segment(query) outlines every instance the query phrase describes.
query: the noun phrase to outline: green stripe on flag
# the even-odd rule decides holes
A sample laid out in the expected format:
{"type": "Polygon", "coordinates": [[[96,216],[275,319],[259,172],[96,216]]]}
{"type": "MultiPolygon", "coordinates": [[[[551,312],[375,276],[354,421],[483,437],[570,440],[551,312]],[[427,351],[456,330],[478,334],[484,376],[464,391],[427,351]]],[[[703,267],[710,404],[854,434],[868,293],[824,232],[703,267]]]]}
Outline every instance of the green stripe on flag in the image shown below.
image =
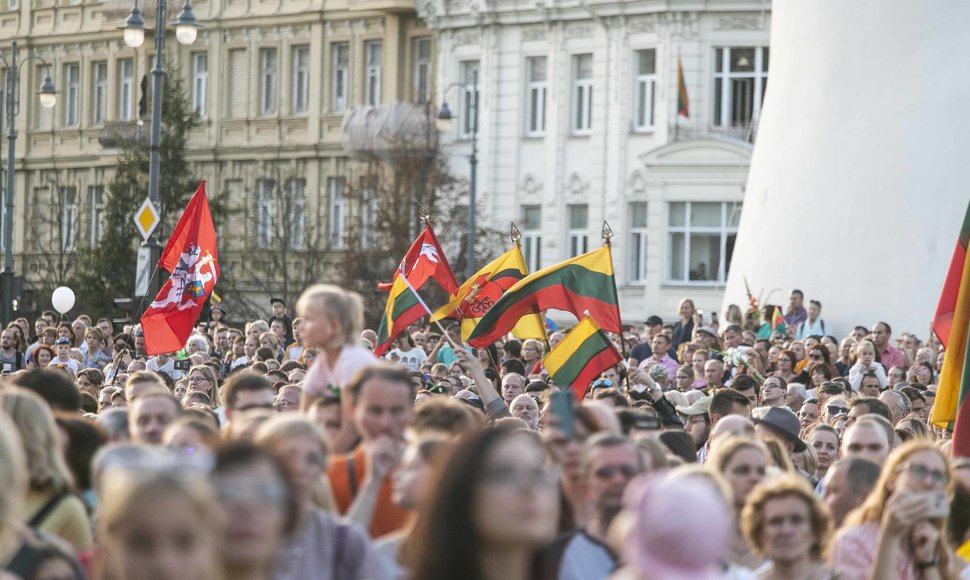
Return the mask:
{"type": "Polygon", "coordinates": [[[608,339],[603,335],[600,330],[585,339],[560,368],[550,372],[557,385],[566,386],[571,386],[587,365],[591,359],[604,350],[611,347],[608,339]]]}

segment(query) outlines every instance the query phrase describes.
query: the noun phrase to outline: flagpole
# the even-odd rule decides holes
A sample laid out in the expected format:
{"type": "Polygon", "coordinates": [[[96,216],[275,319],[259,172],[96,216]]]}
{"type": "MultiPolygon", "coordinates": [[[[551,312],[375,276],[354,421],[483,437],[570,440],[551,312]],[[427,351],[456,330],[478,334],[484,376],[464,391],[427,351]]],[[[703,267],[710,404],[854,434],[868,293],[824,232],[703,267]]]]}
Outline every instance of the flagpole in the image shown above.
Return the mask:
{"type": "Polygon", "coordinates": [[[441,331],[443,336],[446,338],[453,348],[457,350],[460,347],[454,343],[441,324],[434,316],[430,309],[412,285],[403,271],[403,262],[402,265],[402,270],[400,273],[400,278],[403,279],[405,283],[423,308],[428,314],[430,319],[436,324],[441,331]]]}
{"type": "MultiPolygon", "coordinates": [[[[614,233],[606,220],[604,220],[601,234],[604,244],[607,248],[611,266],[613,264],[612,255],[612,248],[611,241],[614,233]]],[[[623,330],[622,317],[620,316],[620,337],[621,353],[625,364],[628,371],[629,369],[628,358],[626,341],[623,330]]],[[[619,296],[614,275],[611,277],[613,286],[614,292],[617,297],[617,310],[620,311],[619,302],[619,296]]],[[[628,392],[630,389],[630,384],[629,371],[624,375],[628,392]]]]}

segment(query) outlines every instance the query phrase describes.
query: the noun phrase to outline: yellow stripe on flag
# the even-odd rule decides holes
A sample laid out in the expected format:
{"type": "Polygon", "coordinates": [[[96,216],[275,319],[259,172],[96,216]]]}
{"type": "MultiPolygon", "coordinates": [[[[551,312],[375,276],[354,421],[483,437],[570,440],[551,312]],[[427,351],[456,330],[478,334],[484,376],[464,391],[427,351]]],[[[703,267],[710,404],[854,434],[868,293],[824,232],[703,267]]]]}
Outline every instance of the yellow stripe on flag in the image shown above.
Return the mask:
{"type": "Polygon", "coordinates": [[[558,345],[550,351],[543,361],[543,367],[547,370],[550,375],[554,375],[568,362],[570,358],[589,337],[597,333],[601,328],[587,315],[574,327],[558,345]]]}
{"type": "Polygon", "coordinates": [[[968,326],[970,326],[970,252],[967,252],[963,268],[963,272],[950,330],[948,347],[945,352],[943,364],[938,383],[938,389],[930,421],[940,428],[947,428],[950,422],[955,420],[961,401],[960,400],[966,354],[968,326]]]}

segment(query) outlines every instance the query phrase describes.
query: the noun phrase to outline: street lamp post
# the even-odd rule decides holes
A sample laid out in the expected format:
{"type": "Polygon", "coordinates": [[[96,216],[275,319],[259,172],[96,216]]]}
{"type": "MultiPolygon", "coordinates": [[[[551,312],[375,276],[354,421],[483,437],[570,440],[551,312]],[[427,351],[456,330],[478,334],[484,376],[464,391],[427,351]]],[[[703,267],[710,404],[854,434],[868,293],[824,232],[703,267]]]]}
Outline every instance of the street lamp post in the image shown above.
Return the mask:
{"type": "Polygon", "coordinates": [[[4,191],[3,236],[4,261],[3,269],[0,273],[0,285],[2,289],[2,321],[5,327],[13,318],[13,244],[12,237],[14,214],[15,178],[15,149],[17,136],[16,117],[19,112],[19,97],[20,67],[32,60],[40,61],[47,69],[47,74],[39,93],[39,101],[42,107],[49,109],[56,105],[56,91],[50,76],[50,65],[42,58],[30,56],[18,63],[18,54],[17,41],[11,43],[10,59],[0,55],[0,59],[7,69],[6,74],[4,108],[8,142],[6,186],[4,191]]]}
{"type": "MultiPolygon", "coordinates": [[[[163,89],[165,74],[164,68],[165,30],[167,15],[167,7],[166,0],[156,0],[155,23],[155,55],[152,73],[153,82],[150,145],[149,176],[149,199],[161,215],[159,188],[161,132],[163,89]]],[[[192,11],[190,2],[186,0],[175,22],[176,27],[175,36],[180,44],[189,45],[195,42],[199,25],[192,11]]],[[[130,48],[138,48],[143,44],[145,35],[145,25],[136,0],[124,26],[124,41],[130,48]]],[[[156,228],[148,240],[142,243],[142,248],[146,248],[149,253],[149,266],[153,268],[160,259],[161,249],[156,228]]],[[[154,299],[160,285],[160,280],[149,281],[147,296],[154,299]]]]}
{"type": "MultiPolygon", "coordinates": [[[[470,109],[471,121],[471,152],[469,156],[470,169],[469,210],[466,273],[466,279],[472,278],[477,270],[475,264],[476,218],[477,170],[478,162],[477,154],[478,114],[479,99],[478,90],[478,71],[474,71],[471,85],[463,83],[454,83],[446,88],[444,93],[454,87],[459,87],[463,90],[471,89],[470,109]]],[[[437,115],[439,129],[443,132],[449,131],[451,127],[453,116],[446,101],[444,101],[437,115]]]]}

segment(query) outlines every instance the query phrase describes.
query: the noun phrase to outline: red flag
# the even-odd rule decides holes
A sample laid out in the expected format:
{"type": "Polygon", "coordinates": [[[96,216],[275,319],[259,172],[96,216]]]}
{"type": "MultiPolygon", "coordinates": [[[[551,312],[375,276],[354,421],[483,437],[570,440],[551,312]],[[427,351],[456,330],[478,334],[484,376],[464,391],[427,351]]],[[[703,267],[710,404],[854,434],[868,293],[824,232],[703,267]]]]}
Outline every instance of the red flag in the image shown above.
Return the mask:
{"type": "Polygon", "coordinates": [[[157,265],[169,272],[171,276],[141,318],[147,354],[155,354],[179,351],[188,339],[219,276],[218,258],[215,231],[205,191],[205,181],[202,181],[174,230],[157,265]]]}
{"type": "Polygon", "coordinates": [[[415,289],[421,288],[429,278],[434,278],[441,287],[449,294],[453,294],[458,291],[459,285],[434,233],[430,227],[426,227],[412,244],[402,261],[401,268],[396,270],[391,283],[382,283],[377,287],[383,291],[390,291],[393,281],[403,270],[408,280],[415,289]]]}

